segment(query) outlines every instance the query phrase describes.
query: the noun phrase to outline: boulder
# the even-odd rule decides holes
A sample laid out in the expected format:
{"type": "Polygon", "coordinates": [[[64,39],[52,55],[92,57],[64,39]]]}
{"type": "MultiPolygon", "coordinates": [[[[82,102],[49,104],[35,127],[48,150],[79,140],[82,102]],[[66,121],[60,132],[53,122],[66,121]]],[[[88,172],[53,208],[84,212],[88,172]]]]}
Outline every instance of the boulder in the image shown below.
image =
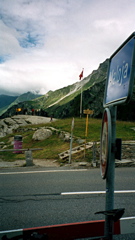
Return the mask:
{"type": "Polygon", "coordinates": [[[36,131],[35,132],[33,135],[32,139],[37,141],[44,140],[48,138],[52,135],[52,131],[48,129],[44,128],[40,128],[42,129],[39,129],[36,131]]]}
{"type": "Polygon", "coordinates": [[[70,142],[71,137],[70,133],[62,131],[61,131],[59,135],[59,139],[60,138],[66,142],[70,142]]]}
{"type": "Polygon", "coordinates": [[[71,137],[69,133],[66,133],[64,136],[64,141],[66,142],[70,142],[71,137]]]}

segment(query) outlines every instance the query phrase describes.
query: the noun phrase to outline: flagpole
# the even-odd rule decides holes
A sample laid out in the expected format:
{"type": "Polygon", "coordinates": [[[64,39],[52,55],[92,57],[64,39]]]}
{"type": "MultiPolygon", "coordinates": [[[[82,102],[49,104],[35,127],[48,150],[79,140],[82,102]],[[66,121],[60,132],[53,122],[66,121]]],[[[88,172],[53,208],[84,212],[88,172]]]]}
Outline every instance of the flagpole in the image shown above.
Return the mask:
{"type": "Polygon", "coordinates": [[[69,165],[71,162],[72,148],[73,136],[74,122],[74,117],[72,120],[71,130],[71,134],[70,145],[69,160],[69,165]]]}
{"type": "Polygon", "coordinates": [[[82,116],[82,80],[81,82],[81,91],[80,104],[80,119],[82,116]]]}
{"type": "Polygon", "coordinates": [[[79,78],[81,81],[81,91],[80,104],[80,119],[82,116],[82,80],[81,80],[83,77],[83,73],[84,69],[83,67],[81,74],[80,73],[79,78]]]}

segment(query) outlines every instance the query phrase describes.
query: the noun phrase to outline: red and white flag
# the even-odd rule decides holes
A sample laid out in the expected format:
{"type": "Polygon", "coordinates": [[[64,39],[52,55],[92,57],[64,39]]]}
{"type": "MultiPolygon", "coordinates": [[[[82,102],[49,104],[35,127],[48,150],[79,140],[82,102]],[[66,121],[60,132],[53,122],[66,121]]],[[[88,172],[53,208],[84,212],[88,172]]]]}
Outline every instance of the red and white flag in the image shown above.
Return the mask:
{"type": "Polygon", "coordinates": [[[83,77],[83,69],[81,73],[79,76],[79,79],[80,81],[83,77]]]}

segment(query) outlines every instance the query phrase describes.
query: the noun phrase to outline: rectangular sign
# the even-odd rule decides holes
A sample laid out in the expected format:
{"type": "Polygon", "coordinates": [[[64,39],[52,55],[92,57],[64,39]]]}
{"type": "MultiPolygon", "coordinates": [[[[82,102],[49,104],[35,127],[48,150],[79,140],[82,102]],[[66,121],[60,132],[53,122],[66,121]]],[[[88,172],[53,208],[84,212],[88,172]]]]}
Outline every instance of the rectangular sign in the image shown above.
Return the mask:
{"type": "Polygon", "coordinates": [[[118,49],[110,58],[108,75],[106,85],[104,101],[103,105],[106,106],[111,105],[115,105],[126,102],[130,99],[132,91],[134,79],[135,67],[135,33],[133,33],[118,49]]]}
{"type": "Polygon", "coordinates": [[[88,110],[84,110],[83,113],[86,114],[93,114],[94,111],[92,110],[86,109],[88,110]]]}

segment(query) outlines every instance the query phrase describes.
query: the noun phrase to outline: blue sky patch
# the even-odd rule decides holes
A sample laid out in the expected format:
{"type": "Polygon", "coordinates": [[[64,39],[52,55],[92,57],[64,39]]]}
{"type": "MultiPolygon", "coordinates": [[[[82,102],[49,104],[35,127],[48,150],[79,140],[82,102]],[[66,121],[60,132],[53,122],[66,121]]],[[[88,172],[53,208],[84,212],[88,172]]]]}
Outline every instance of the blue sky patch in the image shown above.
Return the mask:
{"type": "Polygon", "coordinates": [[[19,39],[20,46],[24,48],[30,48],[35,47],[39,45],[40,45],[40,40],[38,35],[34,36],[33,37],[31,33],[28,33],[26,38],[19,39]]]}
{"type": "Polygon", "coordinates": [[[10,57],[9,55],[0,55],[0,64],[1,64],[7,61],[10,57]]]}

